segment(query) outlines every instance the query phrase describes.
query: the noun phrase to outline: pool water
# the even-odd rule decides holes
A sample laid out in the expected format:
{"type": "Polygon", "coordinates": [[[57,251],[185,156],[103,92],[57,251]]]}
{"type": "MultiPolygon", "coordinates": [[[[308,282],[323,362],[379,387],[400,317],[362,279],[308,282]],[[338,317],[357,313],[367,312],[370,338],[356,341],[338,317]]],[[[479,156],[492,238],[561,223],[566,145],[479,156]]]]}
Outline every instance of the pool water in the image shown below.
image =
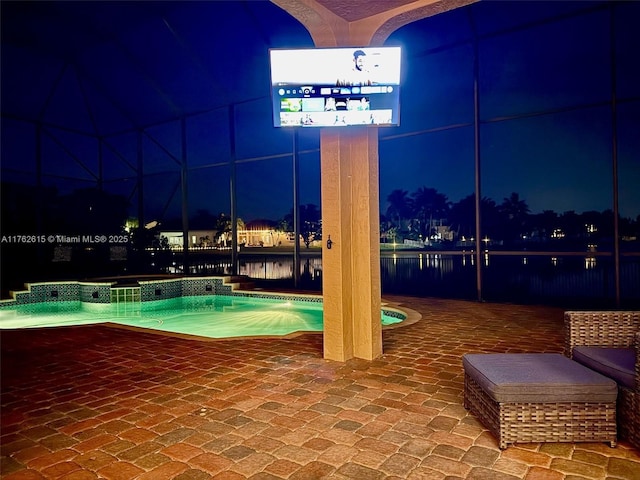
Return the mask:
{"type": "MultiPolygon", "coordinates": [[[[0,309],[0,329],[9,329],[97,324],[106,322],[182,334],[187,334],[215,338],[223,338],[247,336],[280,336],[303,331],[323,331],[323,311],[321,302],[292,301],[266,298],[216,295],[185,297],[154,301],[114,304],[94,304],[77,301],[48,302],[22,305],[0,309]]],[[[398,323],[404,320],[381,311],[381,320],[383,325],[398,323]]]]}

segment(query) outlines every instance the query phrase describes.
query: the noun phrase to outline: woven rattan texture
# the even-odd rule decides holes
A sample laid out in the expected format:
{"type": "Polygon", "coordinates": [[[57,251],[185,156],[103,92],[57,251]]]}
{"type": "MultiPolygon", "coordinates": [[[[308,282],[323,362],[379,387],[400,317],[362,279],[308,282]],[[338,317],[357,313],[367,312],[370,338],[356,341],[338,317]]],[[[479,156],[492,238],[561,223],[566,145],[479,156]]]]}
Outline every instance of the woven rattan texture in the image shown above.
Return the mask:
{"type": "Polygon", "coordinates": [[[565,354],[571,358],[575,346],[595,346],[617,348],[626,348],[633,347],[636,351],[635,376],[635,387],[631,389],[619,385],[618,406],[618,429],[620,437],[627,440],[636,447],[640,449],[640,311],[570,311],[565,313],[565,354]]]}
{"type": "Polygon", "coordinates": [[[500,449],[504,449],[512,443],[548,442],[609,442],[612,446],[616,446],[616,405],[612,403],[497,403],[469,376],[465,374],[464,391],[464,405],[497,437],[500,449]]]}

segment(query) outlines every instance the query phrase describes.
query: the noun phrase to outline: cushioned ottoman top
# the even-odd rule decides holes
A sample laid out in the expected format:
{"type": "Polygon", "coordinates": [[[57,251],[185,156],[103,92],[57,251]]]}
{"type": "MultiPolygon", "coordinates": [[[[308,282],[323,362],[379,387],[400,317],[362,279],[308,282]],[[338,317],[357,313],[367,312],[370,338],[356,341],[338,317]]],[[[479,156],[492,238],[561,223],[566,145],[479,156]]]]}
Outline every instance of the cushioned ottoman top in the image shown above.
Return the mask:
{"type": "Polygon", "coordinates": [[[560,354],[541,353],[537,354],[467,354],[462,357],[465,373],[475,380],[488,395],[499,403],[553,403],[576,402],[609,403],[615,402],[617,395],[617,385],[615,381],[589,369],[560,354]]]}

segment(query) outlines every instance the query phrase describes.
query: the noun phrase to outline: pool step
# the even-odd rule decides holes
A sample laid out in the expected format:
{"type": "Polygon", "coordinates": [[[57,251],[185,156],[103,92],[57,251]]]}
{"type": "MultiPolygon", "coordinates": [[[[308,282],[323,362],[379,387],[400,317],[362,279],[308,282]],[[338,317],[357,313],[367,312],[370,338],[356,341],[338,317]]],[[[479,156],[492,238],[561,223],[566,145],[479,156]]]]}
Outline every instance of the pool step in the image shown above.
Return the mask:
{"type": "Polygon", "coordinates": [[[255,284],[251,278],[245,275],[237,275],[235,276],[230,276],[227,283],[234,284],[234,290],[255,290],[255,284]]]}

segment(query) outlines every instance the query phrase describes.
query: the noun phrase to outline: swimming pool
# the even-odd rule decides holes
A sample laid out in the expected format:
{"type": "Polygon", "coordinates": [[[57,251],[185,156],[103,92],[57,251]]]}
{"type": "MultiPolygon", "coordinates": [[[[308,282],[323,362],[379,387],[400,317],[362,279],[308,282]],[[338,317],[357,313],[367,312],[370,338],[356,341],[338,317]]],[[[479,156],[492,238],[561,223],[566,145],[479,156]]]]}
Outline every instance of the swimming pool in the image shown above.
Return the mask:
{"type": "MultiPolygon", "coordinates": [[[[323,327],[322,302],[274,299],[261,297],[222,295],[180,297],[154,301],[117,303],[88,303],[80,301],[65,301],[32,303],[0,309],[0,329],[34,328],[109,323],[173,333],[218,338],[257,336],[282,336],[298,332],[321,332],[323,327]]],[[[384,326],[400,323],[405,318],[402,312],[382,309],[381,321],[384,326]]]]}

